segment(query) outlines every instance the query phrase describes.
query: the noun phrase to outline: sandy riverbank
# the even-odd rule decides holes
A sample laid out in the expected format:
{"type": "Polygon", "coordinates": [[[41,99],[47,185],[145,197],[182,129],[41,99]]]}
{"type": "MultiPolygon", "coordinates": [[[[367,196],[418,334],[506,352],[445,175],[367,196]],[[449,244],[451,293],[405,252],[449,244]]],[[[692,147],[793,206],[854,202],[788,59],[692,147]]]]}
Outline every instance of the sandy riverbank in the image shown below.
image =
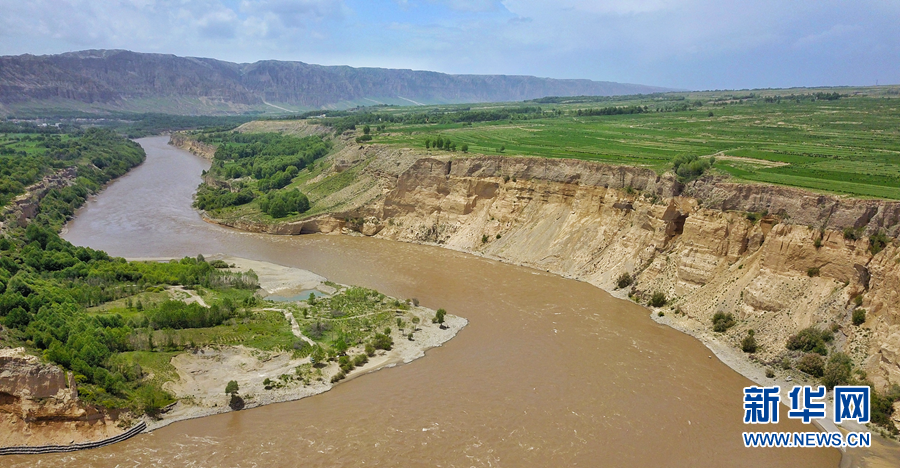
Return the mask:
{"type": "MultiPolygon", "coordinates": [[[[178,402],[157,420],[148,420],[148,430],[154,430],[174,422],[232,411],[228,405],[229,397],[224,391],[229,380],[237,381],[247,409],[273,403],[296,400],[328,391],[334,386],[372,372],[406,363],[425,356],[427,350],[441,345],[451,339],[468,323],[466,319],[451,315],[446,315],[444,328],[430,322],[435,311],[422,307],[411,307],[409,313],[420,318],[413,342],[397,330],[392,330],[394,345],[390,351],[379,350],[368,362],[347,374],[347,378],[337,383],[331,383],[331,377],[339,372],[337,362],[330,362],[323,367],[313,368],[308,357],[298,359],[289,351],[270,352],[241,346],[212,346],[176,355],[171,362],[179,376],[178,381],[168,382],[163,387],[178,398],[178,402]],[[307,372],[301,379],[296,371],[299,366],[307,372]],[[265,379],[277,383],[266,390],[265,379]]],[[[211,255],[208,260],[222,259],[241,271],[253,270],[258,275],[260,288],[268,294],[291,295],[301,291],[316,290],[326,294],[332,294],[345,285],[326,284],[326,278],[305,270],[252,260],[221,255],[211,255]]],[[[364,353],[362,346],[348,349],[350,355],[364,353]]],[[[294,327],[293,332],[299,338],[304,338],[298,328],[294,327]]],[[[133,260],[168,260],[156,258],[132,259],[133,260]]],[[[288,320],[292,317],[289,311],[284,311],[288,320]]]]}

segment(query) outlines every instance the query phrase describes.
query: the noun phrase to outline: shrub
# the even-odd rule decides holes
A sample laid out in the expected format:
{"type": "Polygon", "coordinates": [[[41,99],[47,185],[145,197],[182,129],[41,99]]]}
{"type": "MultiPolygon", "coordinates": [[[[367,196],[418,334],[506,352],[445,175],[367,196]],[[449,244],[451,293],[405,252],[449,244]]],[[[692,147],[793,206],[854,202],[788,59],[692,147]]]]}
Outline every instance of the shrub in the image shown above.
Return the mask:
{"type": "Polygon", "coordinates": [[[218,259],[208,263],[214,268],[220,269],[229,268],[229,264],[223,260],[219,259],[218,259]]]}
{"type": "Polygon", "coordinates": [[[345,372],[342,370],[335,375],[331,378],[331,383],[336,383],[345,378],[346,376],[345,372]]]}
{"type": "Polygon", "coordinates": [[[862,305],[863,301],[863,297],[861,294],[856,296],[853,299],[854,304],[858,307],[862,305]]]}
{"type": "Polygon", "coordinates": [[[391,337],[387,335],[383,334],[376,334],[373,340],[372,345],[375,349],[391,350],[393,345],[393,341],[391,337]]]}
{"type": "Polygon", "coordinates": [[[814,352],[823,355],[827,355],[826,343],[833,341],[833,333],[826,330],[820,330],[814,327],[810,327],[800,331],[796,334],[789,337],[786,344],[787,349],[792,350],[798,350],[806,352],[814,352]]]}
{"type": "Polygon", "coordinates": [[[860,239],[862,234],[863,229],[862,227],[856,228],[848,227],[843,230],[843,237],[848,240],[856,240],[860,239]]]}
{"type": "Polygon", "coordinates": [[[820,275],[820,268],[818,267],[812,267],[807,269],[807,275],[810,277],[816,277],[820,275]]]}
{"type": "Polygon", "coordinates": [[[815,377],[822,377],[824,370],[824,360],[820,355],[813,353],[806,353],[797,363],[797,369],[805,373],[815,377]]]}
{"type": "Polygon", "coordinates": [[[845,385],[850,383],[852,370],[852,361],[848,355],[839,352],[832,355],[825,368],[822,377],[822,382],[828,389],[832,389],[835,385],[845,385]]]}
{"type": "Polygon", "coordinates": [[[481,239],[482,243],[487,243],[488,241],[488,236],[485,234],[483,234],[481,239]]]}
{"type": "Polygon", "coordinates": [[[721,333],[726,331],[730,328],[736,324],[735,320],[732,313],[716,312],[713,317],[713,328],[715,332],[721,333]]]}
{"type": "Polygon", "coordinates": [[[895,384],[883,394],[873,390],[871,396],[871,418],[874,423],[886,428],[895,436],[900,432],[891,420],[894,410],[893,405],[895,401],[900,401],[900,386],[895,384]]]}
{"type": "Polygon", "coordinates": [[[749,334],[741,341],[741,347],[744,352],[749,353],[754,353],[757,351],[758,347],[755,337],[751,334],[749,334]]]}
{"type": "Polygon", "coordinates": [[[775,376],[775,374],[773,370],[771,369],[766,369],[765,374],[767,378],[774,378],[775,376]]]}
{"type": "Polygon", "coordinates": [[[617,278],[616,282],[618,289],[624,288],[632,284],[634,280],[632,276],[628,272],[624,272],[617,278]]]}
{"type": "Polygon", "coordinates": [[[658,313],[658,317],[663,317],[665,315],[663,311],[659,311],[658,313]]]}
{"type": "Polygon", "coordinates": [[[225,390],[225,394],[235,394],[239,391],[239,387],[237,382],[233,380],[232,380],[227,383],[225,390]]]}
{"type": "Polygon", "coordinates": [[[667,299],[664,293],[657,291],[652,296],[649,302],[650,305],[654,307],[662,307],[667,303],[667,299]]]}
{"type": "Polygon", "coordinates": [[[852,316],[852,323],[857,326],[862,325],[866,320],[866,310],[858,308],[853,311],[852,316]]]}
{"type": "Polygon", "coordinates": [[[814,247],[817,249],[821,248],[822,244],[823,246],[822,239],[820,238],[818,238],[814,240],[814,247]]]}
{"type": "Polygon", "coordinates": [[[361,354],[354,356],[354,357],[352,361],[353,365],[357,367],[361,366],[367,363],[368,362],[368,358],[366,354],[361,354]]]}
{"type": "Polygon", "coordinates": [[[375,352],[375,348],[373,344],[369,343],[368,342],[365,346],[365,354],[370,357],[374,356],[375,352]]]}
{"type": "Polygon", "coordinates": [[[882,251],[887,244],[890,240],[880,228],[878,232],[869,237],[869,250],[872,255],[875,255],[882,251]]]}

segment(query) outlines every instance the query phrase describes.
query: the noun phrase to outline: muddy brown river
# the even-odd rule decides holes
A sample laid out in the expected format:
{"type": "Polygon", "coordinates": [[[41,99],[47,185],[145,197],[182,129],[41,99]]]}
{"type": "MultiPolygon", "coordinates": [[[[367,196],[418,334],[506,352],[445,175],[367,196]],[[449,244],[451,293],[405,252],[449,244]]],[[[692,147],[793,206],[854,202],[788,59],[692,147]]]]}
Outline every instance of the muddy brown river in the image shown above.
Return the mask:
{"type": "Polygon", "coordinates": [[[209,163],[166,144],[166,136],[139,140],[149,155],[147,161],[88,203],[68,227],[65,239],[127,257],[156,257],[222,253],[311,270],[335,281],[366,286],[394,296],[419,298],[423,305],[469,318],[469,324],[457,337],[410,364],[376,372],[337,386],[332,391],[302,400],[182,422],[107,448],[62,455],[4,459],[4,466],[242,466],[358,466],[533,467],[581,466],[642,467],[670,466],[823,467],[839,465],[840,453],[835,449],[744,449],[740,433],[748,430],[807,431],[815,429],[782,415],[779,426],[753,427],[743,425],[742,388],[752,383],[724,365],[696,339],[653,322],[644,308],[612,296],[588,284],[440,248],[349,236],[280,237],[238,232],[205,223],[191,207],[191,195],[209,163]]]}

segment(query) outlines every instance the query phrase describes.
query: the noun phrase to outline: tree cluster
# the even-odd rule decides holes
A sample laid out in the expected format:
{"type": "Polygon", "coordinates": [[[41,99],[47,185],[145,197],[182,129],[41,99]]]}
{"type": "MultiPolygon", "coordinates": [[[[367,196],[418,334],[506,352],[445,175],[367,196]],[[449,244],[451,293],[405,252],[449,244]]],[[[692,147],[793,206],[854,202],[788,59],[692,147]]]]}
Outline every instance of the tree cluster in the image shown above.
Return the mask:
{"type": "Polygon", "coordinates": [[[293,213],[305,213],[309,208],[309,202],[307,197],[298,190],[289,190],[278,192],[272,192],[259,198],[259,203],[260,209],[274,218],[281,218],[293,213]]]}

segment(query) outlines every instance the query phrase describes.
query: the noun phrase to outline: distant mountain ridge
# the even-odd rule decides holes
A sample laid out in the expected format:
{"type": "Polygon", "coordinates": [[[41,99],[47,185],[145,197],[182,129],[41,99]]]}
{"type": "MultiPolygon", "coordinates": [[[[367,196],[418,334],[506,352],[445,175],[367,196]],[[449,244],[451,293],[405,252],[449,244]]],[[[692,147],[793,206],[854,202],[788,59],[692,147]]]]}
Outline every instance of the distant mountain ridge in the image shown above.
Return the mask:
{"type": "Polygon", "coordinates": [[[585,80],[540,78],[529,76],[492,75],[453,75],[429,71],[313,65],[301,62],[268,60],[247,64],[239,64],[212,59],[132,52],[123,50],[89,50],[55,55],[0,56],[0,104],[17,107],[36,101],[87,105],[97,109],[123,109],[156,112],[177,109],[184,113],[195,113],[215,108],[220,113],[234,113],[261,108],[287,106],[297,110],[380,103],[447,103],[515,101],[553,96],[642,94],[668,90],[660,87],[585,80]]]}

